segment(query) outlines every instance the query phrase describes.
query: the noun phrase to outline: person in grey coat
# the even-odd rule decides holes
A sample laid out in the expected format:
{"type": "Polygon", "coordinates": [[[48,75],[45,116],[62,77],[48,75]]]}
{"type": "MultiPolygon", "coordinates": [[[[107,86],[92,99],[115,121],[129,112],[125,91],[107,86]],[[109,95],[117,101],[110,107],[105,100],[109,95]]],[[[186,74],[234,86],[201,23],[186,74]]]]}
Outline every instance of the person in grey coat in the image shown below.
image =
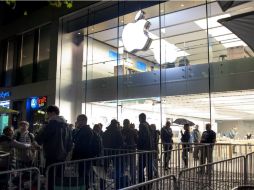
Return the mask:
{"type": "Polygon", "coordinates": [[[192,133],[193,138],[194,148],[193,157],[195,161],[198,161],[199,159],[199,148],[203,148],[199,145],[201,138],[201,134],[199,130],[199,126],[197,125],[196,124],[195,128],[192,133]]]}

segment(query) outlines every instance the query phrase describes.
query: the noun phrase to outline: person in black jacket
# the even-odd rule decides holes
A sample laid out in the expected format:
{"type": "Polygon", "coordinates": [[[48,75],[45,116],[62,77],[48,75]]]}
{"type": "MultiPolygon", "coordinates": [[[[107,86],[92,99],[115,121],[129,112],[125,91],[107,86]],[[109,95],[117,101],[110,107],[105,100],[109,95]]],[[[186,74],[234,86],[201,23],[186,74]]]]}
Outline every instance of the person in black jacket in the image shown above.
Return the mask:
{"type": "Polygon", "coordinates": [[[122,134],[120,129],[118,125],[118,121],[114,119],[112,119],[110,124],[107,128],[105,132],[104,132],[102,136],[104,148],[115,149],[122,149],[124,144],[122,134]]]}
{"type": "Polygon", "coordinates": [[[127,150],[126,153],[132,153],[131,155],[126,157],[127,162],[126,165],[129,169],[131,177],[131,181],[133,185],[134,184],[136,183],[136,156],[137,155],[133,154],[136,150],[137,146],[138,135],[137,131],[129,126],[131,125],[129,120],[127,119],[126,118],[123,122],[123,127],[122,132],[124,143],[124,148],[127,150]]]}
{"type": "MultiPolygon", "coordinates": [[[[101,151],[101,139],[98,135],[98,134],[93,131],[87,123],[87,116],[83,114],[79,114],[77,118],[75,131],[73,134],[73,138],[74,146],[72,156],[72,160],[84,160],[89,158],[93,158],[100,155],[101,151]]],[[[85,185],[86,189],[89,189],[90,185],[91,182],[89,181],[91,172],[91,164],[93,163],[89,162],[81,161],[82,162],[78,162],[79,173],[79,177],[83,177],[85,173],[85,185]]]]}
{"type": "MultiPolygon", "coordinates": [[[[139,116],[140,126],[139,124],[138,141],[138,150],[144,150],[149,151],[153,150],[152,141],[152,137],[149,124],[146,121],[146,115],[143,113],[142,112],[139,116]]],[[[153,176],[152,165],[153,167],[153,155],[151,154],[140,154],[139,157],[139,183],[145,182],[144,169],[147,168],[148,181],[149,180],[151,180],[153,176]]]]}
{"type": "MultiPolygon", "coordinates": [[[[56,106],[52,105],[47,107],[48,124],[42,128],[42,130],[35,136],[35,140],[38,144],[43,145],[45,160],[46,158],[46,163],[45,165],[47,169],[52,164],[65,161],[68,155],[72,148],[72,132],[68,125],[63,117],[59,116],[59,108],[56,106]]],[[[54,176],[53,178],[54,172],[54,168],[51,168],[49,172],[49,185],[48,189],[50,190],[53,189],[54,185],[54,176]]],[[[56,169],[57,174],[55,175],[61,175],[62,171],[61,173],[60,168],[56,169]]]]}
{"type": "Polygon", "coordinates": [[[124,147],[129,150],[135,150],[137,147],[138,135],[137,131],[134,130],[136,129],[131,128],[130,125],[130,121],[127,119],[126,118],[123,122],[122,136],[123,136],[124,143],[124,147]]]}
{"type": "Polygon", "coordinates": [[[200,163],[201,165],[206,164],[206,162],[207,160],[207,163],[211,163],[213,160],[213,148],[214,144],[216,141],[216,133],[211,129],[211,125],[212,124],[208,123],[206,125],[206,132],[205,130],[202,134],[200,143],[202,143],[206,144],[204,148],[202,148],[201,154],[201,158],[200,163]]]}
{"type": "Polygon", "coordinates": [[[161,140],[163,145],[164,153],[164,169],[166,170],[170,169],[169,166],[168,167],[171,157],[171,152],[173,145],[173,133],[171,127],[170,129],[171,124],[170,121],[167,121],[165,126],[161,129],[161,140]]]}
{"type": "MultiPolygon", "coordinates": [[[[107,148],[113,150],[109,152],[112,154],[110,155],[112,155],[116,154],[119,150],[124,148],[124,144],[122,135],[121,131],[119,127],[119,124],[117,120],[113,119],[102,136],[104,149],[105,148],[107,148]]],[[[125,181],[123,176],[124,170],[124,164],[122,160],[122,157],[115,157],[112,159],[115,170],[115,177],[116,189],[120,189],[124,187],[125,186],[124,183],[125,181]]]]}
{"type": "Polygon", "coordinates": [[[182,158],[184,162],[184,167],[187,168],[188,166],[188,154],[190,147],[189,143],[190,141],[190,128],[189,124],[184,124],[184,134],[181,130],[181,136],[182,134],[181,141],[183,143],[182,148],[183,146],[182,157],[182,158]]]}

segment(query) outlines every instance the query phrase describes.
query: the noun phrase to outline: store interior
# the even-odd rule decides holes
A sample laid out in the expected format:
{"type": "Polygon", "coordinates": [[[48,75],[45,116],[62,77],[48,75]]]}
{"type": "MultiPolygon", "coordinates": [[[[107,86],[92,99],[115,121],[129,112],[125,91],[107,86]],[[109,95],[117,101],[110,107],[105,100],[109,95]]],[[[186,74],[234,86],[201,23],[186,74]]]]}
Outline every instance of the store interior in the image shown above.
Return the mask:
{"type": "MultiPolygon", "coordinates": [[[[67,44],[74,39],[78,39],[83,38],[83,56],[82,81],[96,79],[118,77],[122,75],[130,77],[135,74],[145,72],[149,72],[179,67],[187,67],[201,64],[211,66],[221,61],[240,60],[253,57],[254,53],[242,40],[225,27],[220,24],[218,20],[251,11],[254,7],[254,2],[249,2],[223,12],[217,2],[212,1],[206,6],[205,1],[169,1],[156,5],[141,10],[145,12],[145,18],[151,25],[147,31],[149,36],[152,40],[150,47],[146,50],[137,51],[133,52],[127,51],[122,38],[123,31],[127,24],[135,22],[135,17],[138,11],[130,13],[69,33],[63,35],[63,43],[67,44]]],[[[199,125],[202,132],[204,130],[205,124],[211,121],[213,125],[213,129],[217,132],[219,137],[229,139],[228,135],[233,129],[237,131],[234,139],[246,139],[246,134],[250,133],[254,134],[254,129],[250,128],[254,123],[254,90],[250,89],[214,92],[209,90],[205,93],[190,94],[186,88],[185,94],[180,95],[143,98],[124,99],[118,98],[105,101],[87,102],[82,102],[82,112],[88,116],[88,122],[91,126],[99,122],[104,125],[104,131],[112,118],[117,118],[121,124],[124,118],[128,118],[138,129],[138,115],[142,112],[146,113],[148,122],[156,124],[157,129],[161,128],[167,120],[173,121],[178,118],[185,118],[190,120],[199,125]]],[[[63,47],[63,61],[67,60],[68,45],[63,47]]],[[[182,126],[172,124],[173,129],[177,134],[182,128],[182,126]]],[[[254,66],[248,71],[253,72],[254,66]]],[[[93,11],[89,18],[93,17],[93,11]]],[[[127,84],[121,83],[122,87],[127,84]]]]}

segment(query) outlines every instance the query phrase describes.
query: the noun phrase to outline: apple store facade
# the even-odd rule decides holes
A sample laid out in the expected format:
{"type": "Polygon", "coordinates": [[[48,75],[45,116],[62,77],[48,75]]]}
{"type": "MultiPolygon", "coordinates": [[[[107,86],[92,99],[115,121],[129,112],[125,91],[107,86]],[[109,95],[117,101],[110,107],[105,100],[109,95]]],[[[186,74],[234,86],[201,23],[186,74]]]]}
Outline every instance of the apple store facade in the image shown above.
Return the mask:
{"type": "MultiPolygon", "coordinates": [[[[148,122],[155,124],[158,129],[162,127],[167,120],[172,121],[178,118],[185,118],[199,125],[203,131],[205,123],[211,122],[215,131],[224,136],[234,127],[238,130],[238,138],[244,139],[248,131],[254,133],[253,127],[254,123],[254,53],[245,41],[228,26],[235,18],[254,10],[254,2],[242,3],[233,7],[224,7],[217,1],[190,1],[141,1],[99,2],[91,6],[61,18],[59,35],[57,73],[57,94],[56,101],[67,120],[73,122],[78,114],[82,113],[88,115],[88,123],[92,126],[97,123],[102,123],[105,128],[113,117],[121,122],[127,118],[138,127],[138,116],[141,112],[146,113],[148,122]]],[[[177,133],[181,126],[173,125],[173,130],[177,133]]]]}

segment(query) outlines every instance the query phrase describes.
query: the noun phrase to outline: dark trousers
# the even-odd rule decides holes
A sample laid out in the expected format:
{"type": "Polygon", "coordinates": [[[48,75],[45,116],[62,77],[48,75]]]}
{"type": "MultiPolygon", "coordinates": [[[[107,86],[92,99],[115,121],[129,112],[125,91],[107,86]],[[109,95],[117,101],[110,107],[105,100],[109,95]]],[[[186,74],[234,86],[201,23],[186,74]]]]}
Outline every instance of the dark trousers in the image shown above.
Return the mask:
{"type": "MultiPolygon", "coordinates": [[[[139,180],[138,178],[139,183],[141,183],[145,181],[144,170],[146,167],[146,172],[148,180],[151,180],[153,177],[153,155],[151,154],[141,154],[143,155],[139,155],[138,161],[139,167],[138,165],[139,171],[138,170],[139,174],[139,180]]],[[[152,188],[152,184],[151,186],[147,188],[148,190],[152,188]]]]}
{"type": "Polygon", "coordinates": [[[124,167],[123,158],[119,158],[115,157],[114,159],[113,157],[113,161],[114,173],[115,171],[114,177],[116,188],[116,189],[120,189],[128,185],[125,185],[128,183],[127,179],[124,178],[124,167]]]}
{"type": "MultiPolygon", "coordinates": [[[[63,179],[63,171],[64,173],[63,169],[65,169],[61,166],[55,166],[50,168],[49,169],[47,179],[48,181],[47,182],[48,190],[54,190],[54,187],[58,181],[58,179],[62,177],[63,179]]],[[[48,167],[53,164],[61,162],[63,162],[63,161],[51,159],[46,159],[45,167],[45,171],[47,171],[48,167]]]]}
{"type": "MultiPolygon", "coordinates": [[[[207,146],[203,148],[202,148],[201,152],[201,156],[200,163],[202,165],[208,163],[206,164],[211,163],[212,163],[213,159],[213,146],[207,146]]],[[[207,169],[207,171],[211,171],[212,167],[211,169],[211,166],[208,166],[207,169]]],[[[205,170],[206,169],[202,167],[201,171],[204,172],[205,170]]]]}
{"type": "Polygon", "coordinates": [[[187,168],[188,167],[188,163],[189,155],[188,156],[189,151],[189,147],[183,147],[182,154],[182,158],[184,163],[184,167],[187,168]]]}
{"type": "Polygon", "coordinates": [[[172,145],[170,144],[164,144],[163,146],[165,154],[164,152],[164,168],[167,168],[171,159],[171,155],[172,145]]]}

